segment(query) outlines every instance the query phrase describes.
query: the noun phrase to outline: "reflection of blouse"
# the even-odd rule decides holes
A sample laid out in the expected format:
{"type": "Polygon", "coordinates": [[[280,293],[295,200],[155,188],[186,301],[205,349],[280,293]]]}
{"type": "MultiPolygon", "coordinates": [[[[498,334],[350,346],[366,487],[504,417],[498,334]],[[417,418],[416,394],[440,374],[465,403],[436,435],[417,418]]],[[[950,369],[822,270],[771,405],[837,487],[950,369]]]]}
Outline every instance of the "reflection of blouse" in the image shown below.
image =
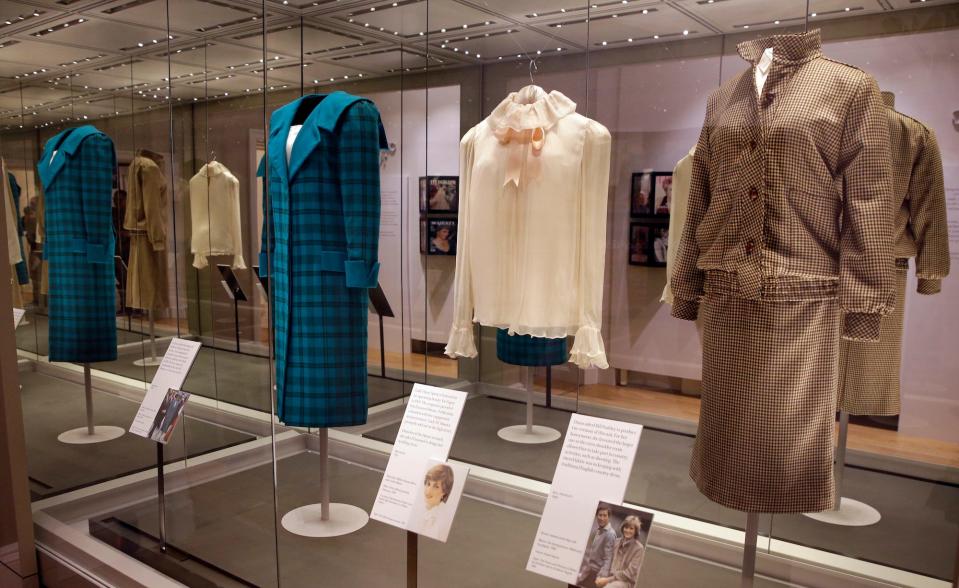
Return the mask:
{"type": "Polygon", "coordinates": [[[202,167],[190,181],[190,194],[192,229],[191,250],[194,254],[194,267],[203,268],[208,265],[207,257],[213,255],[233,255],[233,269],[242,269],[246,268],[242,250],[242,236],[239,194],[239,181],[223,164],[214,161],[202,167]]]}
{"type": "Polygon", "coordinates": [[[611,138],[607,128],[575,112],[576,104],[557,91],[547,93],[537,86],[528,86],[508,96],[488,118],[470,130],[460,142],[460,202],[456,273],[454,283],[454,317],[446,354],[452,357],[475,357],[472,322],[506,329],[512,334],[528,334],[538,337],[557,338],[576,335],[570,359],[581,367],[609,367],[600,333],[605,256],[607,200],[611,138]]]}
{"type": "Polygon", "coordinates": [[[438,238],[434,238],[432,241],[432,244],[435,249],[440,251],[447,252],[450,250],[450,244],[448,240],[442,240],[438,238]]]}
{"type": "Polygon", "coordinates": [[[613,558],[610,568],[610,574],[618,581],[626,583],[631,586],[635,585],[638,579],[640,568],[643,562],[645,550],[641,542],[635,539],[626,540],[622,538],[618,538],[614,546],[613,558]]]}

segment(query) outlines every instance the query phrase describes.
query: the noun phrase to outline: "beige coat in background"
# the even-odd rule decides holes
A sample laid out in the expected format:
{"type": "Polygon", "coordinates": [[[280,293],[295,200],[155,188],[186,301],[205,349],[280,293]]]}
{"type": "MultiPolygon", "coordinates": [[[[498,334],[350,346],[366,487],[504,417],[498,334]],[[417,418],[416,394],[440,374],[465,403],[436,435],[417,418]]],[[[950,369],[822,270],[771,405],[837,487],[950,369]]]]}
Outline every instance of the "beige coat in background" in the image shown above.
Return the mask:
{"type": "MultiPolygon", "coordinates": [[[[132,308],[152,310],[168,307],[166,252],[167,232],[167,186],[163,171],[156,161],[141,151],[134,159],[129,168],[127,186],[127,197],[124,227],[130,234],[130,257],[128,263],[126,297],[126,305],[132,308]]],[[[162,158],[155,156],[161,162],[162,158]]]]}
{"type": "Polygon", "coordinates": [[[239,180],[222,164],[215,161],[202,167],[189,183],[192,227],[191,251],[194,255],[193,266],[199,269],[207,267],[208,263],[207,257],[217,255],[233,255],[233,269],[246,269],[243,254],[239,186],[239,180]]]}

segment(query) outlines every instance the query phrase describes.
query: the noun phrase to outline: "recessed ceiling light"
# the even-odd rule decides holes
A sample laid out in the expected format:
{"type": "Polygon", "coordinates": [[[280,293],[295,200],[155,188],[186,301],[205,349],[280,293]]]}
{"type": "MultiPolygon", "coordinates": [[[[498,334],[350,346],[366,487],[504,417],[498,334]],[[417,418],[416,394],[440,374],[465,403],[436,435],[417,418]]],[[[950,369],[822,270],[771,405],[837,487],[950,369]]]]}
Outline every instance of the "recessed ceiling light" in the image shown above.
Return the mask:
{"type": "Polygon", "coordinates": [[[643,9],[642,14],[648,14],[648,9],[643,9]]]}
{"type": "Polygon", "coordinates": [[[745,29],[748,29],[750,25],[746,24],[748,25],[743,25],[744,30],[745,29]]]}
{"type": "Polygon", "coordinates": [[[812,17],[816,17],[817,15],[818,14],[814,12],[813,14],[812,12],[810,16],[812,17]]]}
{"type": "Polygon", "coordinates": [[[633,38],[628,38],[627,41],[631,43],[633,42],[633,38]]]}
{"type": "Polygon", "coordinates": [[[653,38],[655,39],[659,39],[659,35],[654,35],[653,38]]]}
{"type": "Polygon", "coordinates": [[[773,22],[777,25],[781,23],[780,22],[779,20],[777,20],[773,22]]]}
{"type": "Polygon", "coordinates": [[[601,46],[605,46],[607,45],[607,41],[603,41],[601,44],[603,45],[601,46]]]}
{"type": "Polygon", "coordinates": [[[688,30],[684,30],[683,33],[684,36],[689,34],[689,31],[688,30]]]}

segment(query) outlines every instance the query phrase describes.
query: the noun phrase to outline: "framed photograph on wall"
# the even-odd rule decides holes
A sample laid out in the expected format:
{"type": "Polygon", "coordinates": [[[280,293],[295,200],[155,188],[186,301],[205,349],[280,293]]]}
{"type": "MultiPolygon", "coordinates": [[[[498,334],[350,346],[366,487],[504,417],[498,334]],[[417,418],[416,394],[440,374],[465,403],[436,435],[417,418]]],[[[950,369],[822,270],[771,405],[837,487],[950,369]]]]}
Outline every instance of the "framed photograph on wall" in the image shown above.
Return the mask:
{"type": "Polygon", "coordinates": [[[456,255],[457,226],[458,220],[444,218],[440,219],[429,218],[420,220],[420,254],[452,256],[456,255]]]}
{"type": "Polygon", "coordinates": [[[668,248],[668,225],[661,222],[631,222],[629,230],[629,265],[656,267],[665,267],[668,248]]]}
{"type": "Polygon", "coordinates": [[[652,199],[652,172],[636,172],[632,174],[631,183],[630,216],[649,216],[653,214],[652,199]]]}
{"type": "Polygon", "coordinates": [[[458,176],[427,176],[419,178],[419,204],[421,213],[431,212],[440,213],[458,213],[458,176]]]}
{"type": "Polygon", "coordinates": [[[669,215],[671,210],[672,194],[672,172],[654,172],[651,174],[652,210],[652,214],[659,216],[669,215]]]}
{"type": "Polygon", "coordinates": [[[648,253],[649,225],[633,222],[629,228],[629,265],[648,265],[649,257],[648,253]]]}

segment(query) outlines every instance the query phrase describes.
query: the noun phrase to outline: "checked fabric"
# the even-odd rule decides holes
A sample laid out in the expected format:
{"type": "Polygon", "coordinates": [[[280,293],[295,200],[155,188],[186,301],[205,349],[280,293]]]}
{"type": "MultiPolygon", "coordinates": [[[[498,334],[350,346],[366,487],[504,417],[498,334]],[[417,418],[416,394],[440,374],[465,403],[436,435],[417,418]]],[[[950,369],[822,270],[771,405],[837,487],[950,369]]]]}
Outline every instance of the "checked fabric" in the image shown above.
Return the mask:
{"type": "Polygon", "coordinates": [[[108,136],[91,125],[66,130],[48,140],[38,165],[38,172],[44,190],[45,242],[43,251],[49,267],[49,360],[80,363],[115,360],[117,356],[115,311],[114,238],[112,226],[112,192],[116,167],[114,144],[108,136]]]}
{"type": "Polygon", "coordinates": [[[865,343],[845,340],[841,342],[839,393],[839,409],[855,415],[897,415],[900,411],[900,375],[908,258],[915,257],[918,294],[937,294],[941,288],[941,281],[950,271],[950,259],[943,170],[940,151],[933,131],[918,121],[887,106],[886,111],[890,134],[893,180],[892,202],[895,213],[894,237],[897,274],[895,311],[883,319],[878,343],[865,343]]]}
{"type": "Polygon", "coordinates": [[[819,30],[803,34],[774,36],[740,43],[738,52],[752,67],[724,83],[708,100],[705,122],[694,154],[688,214],[671,283],[674,295],[673,316],[691,321],[703,313],[703,402],[690,473],[700,490],[711,500],[740,511],[777,513],[813,512],[831,508],[834,502],[832,434],[836,402],[839,339],[876,340],[882,316],[892,311],[894,299],[889,131],[884,108],[876,82],[862,70],[822,57],[819,30]],[[773,60],[760,93],[753,71],[766,48],[773,48],[773,60]]]}
{"type": "Polygon", "coordinates": [[[567,360],[567,337],[552,339],[525,335],[510,335],[507,329],[498,329],[496,337],[496,353],[499,360],[507,364],[523,366],[548,366],[564,364],[567,360]]]}
{"type": "Polygon", "coordinates": [[[388,146],[378,111],[371,101],[339,91],[326,95],[307,95],[276,110],[272,115],[264,172],[268,173],[268,202],[260,269],[261,275],[270,277],[270,301],[273,306],[278,418],[291,426],[330,427],[364,424],[367,416],[367,289],[377,285],[380,205],[379,149],[388,146]],[[287,163],[286,145],[291,125],[302,124],[287,163]]]}

